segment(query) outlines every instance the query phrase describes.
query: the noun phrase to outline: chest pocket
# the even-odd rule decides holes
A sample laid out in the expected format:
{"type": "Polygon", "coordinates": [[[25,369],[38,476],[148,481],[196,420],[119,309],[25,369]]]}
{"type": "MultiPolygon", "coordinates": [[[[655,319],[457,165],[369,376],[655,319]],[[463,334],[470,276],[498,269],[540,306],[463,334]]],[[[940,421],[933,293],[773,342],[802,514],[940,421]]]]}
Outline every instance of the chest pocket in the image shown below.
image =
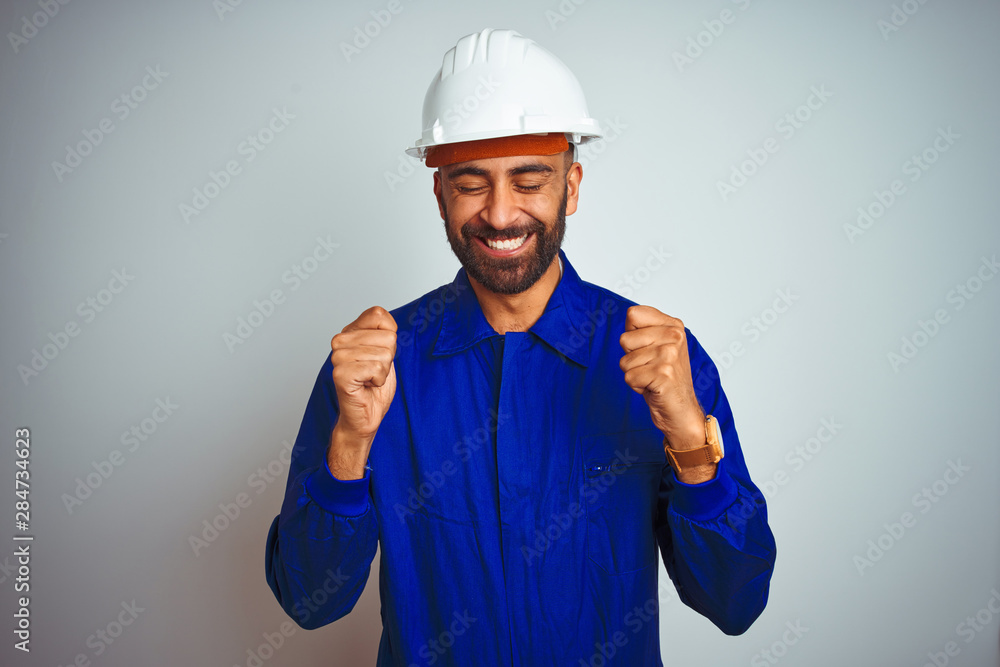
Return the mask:
{"type": "Polygon", "coordinates": [[[656,544],[655,537],[656,503],[660,480],[666,460],[662,445],[662,434],[656,429],[586,436],[582,440],[584,470],[582,495],[587,511],[587,548],[589,558],[608,573],[621,574],[643,569],[656,564],[656,544]]]}

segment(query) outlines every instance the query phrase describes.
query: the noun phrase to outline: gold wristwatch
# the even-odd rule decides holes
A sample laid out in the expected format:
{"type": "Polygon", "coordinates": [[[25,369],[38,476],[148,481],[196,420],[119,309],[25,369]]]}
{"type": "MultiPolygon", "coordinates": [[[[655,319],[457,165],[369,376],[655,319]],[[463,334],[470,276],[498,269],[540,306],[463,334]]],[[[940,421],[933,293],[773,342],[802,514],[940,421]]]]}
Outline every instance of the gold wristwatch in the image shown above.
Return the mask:
{"type": "Polygon", "coordinates": [[[679,450],[671,449],[668,442],[664,438],[664,447],[670,466],[678,473],[702,465],[718,463],[724,456],[722,437],[718,422],[714,416],[708,415],[705,420],[706,444],[697,448],[685,450],[679,450]]]}

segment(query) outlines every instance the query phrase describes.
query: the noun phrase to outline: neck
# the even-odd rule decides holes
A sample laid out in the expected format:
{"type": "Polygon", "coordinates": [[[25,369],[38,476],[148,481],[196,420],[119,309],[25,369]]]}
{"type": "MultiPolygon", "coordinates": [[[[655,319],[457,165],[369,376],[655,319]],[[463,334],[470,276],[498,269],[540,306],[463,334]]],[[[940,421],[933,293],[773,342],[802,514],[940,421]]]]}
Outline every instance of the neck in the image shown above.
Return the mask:
{"type": "Polygon", "coordinates": [[[541,316],[550,298],[561,278],[560,259],[557,255],[541,278],[527,290],[521,293],[512,295],[500,294],[490,291],[470,276],[469,280],[487,320],[497,333],[502,334],[527,331],[541,316]]]}

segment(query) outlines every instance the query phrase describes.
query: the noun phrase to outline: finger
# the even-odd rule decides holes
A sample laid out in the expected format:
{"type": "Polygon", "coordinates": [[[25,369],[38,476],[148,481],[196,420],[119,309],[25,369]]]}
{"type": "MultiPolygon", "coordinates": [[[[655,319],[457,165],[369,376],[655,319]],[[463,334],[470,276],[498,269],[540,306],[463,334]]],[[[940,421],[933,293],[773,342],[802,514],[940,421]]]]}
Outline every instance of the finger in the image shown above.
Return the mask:
{"type": "Polygon", "coordinates": [[[624,377],[626,384],[637,393],[644,394],[652,378],[652,374],[649,371],[648,366],[643,366],[633,368],[625,372],[624,377]]]}
{"type": "Polygon", "coordinates": [[[367,360],[333,367],[333,377],[335,386],[341,387],[350,390],[368,386],[381,387],[385,382],[389,374],[392,364],[386,364],[379,361],[367,360]]]}
{"type": "Polygon", "coordinates": [[[377,364],[374,369],[368,381],[365,382],[365,385],[371,387],[382,387],[387,381],[388,377],[392,371],[395,363],[391,360],[388,364],[380,362],[362,362],[368,364],[377,364]]]}
{"type": "Polygon", "coordinates": [[[334,366],[351,364],[356,362],[371,361],[376,361],[388,365],[393,359],[394,355],[393,351],[387,348],[379,346],[361,346],[347,349],[335,350],[331,355],[331,361],[334,366]]]}
{"type": "Polygon", "coordinates": [[[634,368],[657,361],[658,357],[658,350],[654,347],[643,347],[625,354],[621,357],[619,365],[622,371],[626,372],[634,368]]]}
{"type": "Polygon", "coordinates": [[[680,370],[667,365],[657,364],[644,364],[631,369],[625,372],[625,379],[627,384],[640,394],[648,392],[661,393],[665,388],[675,387],[683,382],[683,378],[678,377],[680,370]]]}
{"type": "Polygon", "coordinates": [[[690,375],[690,366],[687,359],[682,359],[677,349],[665,351],[656,351],[652,347],[643,349],[621,357],[619,365],[622,371],[627,374],[632,373],[638,369],[647,369],[652,375],[668,382],[686,382],[690,375]]]}
{"type": "Polygon", "coordinates": [[[362,313],[357,319],[346,326],[342,332],[352,331],[360,329],[382,329],[397,332],[397,326],[395,320],[387,310],[379,306],[373,306],[362,313]]]}
{"type": "Polygon", "coordinates": [[[367,345],[386,348],[395,351],[396,343],[396,334],[391,331],[379,329],[358,329],[337,334],[331,339],[331,348],[335,350],[367,345]]]}
{"type": "Polygon", "coordinates": [[[626,314],[626,331],[651,326],[659,326],[680,323],[680,321],[650,306],[636,305],[629,308],[626,314]]]}
{"type": "Polygon", "coordinates": [[[620,344],[626,352],[657,344],[680,345],[686,343],[686,335],[682,326],[669,324],[662,326],[650,326],[623,332],[620,337],[620,344]]]}

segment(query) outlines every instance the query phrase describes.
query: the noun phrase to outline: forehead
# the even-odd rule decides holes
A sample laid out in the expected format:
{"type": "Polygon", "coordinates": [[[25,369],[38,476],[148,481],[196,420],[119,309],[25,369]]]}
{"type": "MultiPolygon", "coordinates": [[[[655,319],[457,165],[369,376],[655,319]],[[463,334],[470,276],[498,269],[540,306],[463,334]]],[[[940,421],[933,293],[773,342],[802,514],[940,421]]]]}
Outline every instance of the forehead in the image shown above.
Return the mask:
{"type": "Polygon", "coordinates": [[[563,157],[561,153],[554,155],[534,155],[485,158],[448,165],[440,167],[445,178],[451,179],[466,175],[481,176],[492,179],[496,179],[506,176],[510,177],[526,173],[549,174],[553,175],[558,173],[563,157]]]}

